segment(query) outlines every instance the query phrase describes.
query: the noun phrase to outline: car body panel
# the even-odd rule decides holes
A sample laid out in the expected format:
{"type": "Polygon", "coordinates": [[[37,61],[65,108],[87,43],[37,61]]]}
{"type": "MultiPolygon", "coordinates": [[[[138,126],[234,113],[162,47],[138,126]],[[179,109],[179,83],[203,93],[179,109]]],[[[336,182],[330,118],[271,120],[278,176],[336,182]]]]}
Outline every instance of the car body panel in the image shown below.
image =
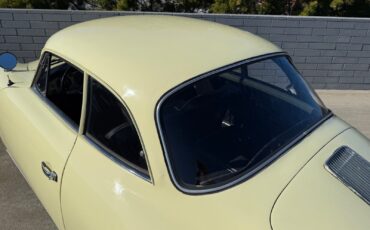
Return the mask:
{"type": "MultiPolygon", "coordinates": [[[[58,113],[30,87],[35,73],[37,62],[17,66],[13,72],[0,72],[0,131],[10,154],[58,227],[69,229],[219,229],[255,229],[264,230],[271,229],[270,217],[275,201],[292,180],[320,150],[350,126],[335,116],[329,117],[303,139],[283,154],[270,165],[246,181],[222,191],[210,194],[192,195],[183,193],[174,186],[169,175],[155,120],[155,113],[158,102],[163,95],[174,87],[197,76],[233,63],[260,56],[280,53],[281,49],[255,35],[216,23],[169,16],[132,16],[95,20],[70,27],[58,32],[49,39],[43,51],[52,52],[85,72],[84,105],[86,105],[87,75],[96,79],[124,102],[136,125],[147,155],[152,181],[147,181],[111,159],[83,135],[83,126],[78,130],[73,129],[58,113]],[[57,183],[47,180],[41,169],[41,161],[46,161],[60,177],[57,183]],[[8,87],[7,74],[15,85],[8,87]]],[[[87,110],[82,106],[82,119],[87,110]]]]}
{"type": "MultiPolygon", "coordinates": [[[[83,136],[79,136],[65,170],[61,195],[62,207],[66,229],[100,229],[105,227],[111,229],[173,229],[173,225],[178,229],[270,229],[269,217],[272,207],[279,194],[299,170],[328,142],[350,127],[338,118],[333,117],[328,120],[308,136],[304,141],[299,143],[274,163],[247,181],[224,191],[212,194],[198,195],[187,195],[177,190],[173,185],[166,171],[163,158],[158,166],[152,157],[149,160],[151,168],[161,168],[162,175],[154,176],[154,185],[139,178],[121,166],[114,164],[83,136]]],[[[141,132],[149,156],[156,151],[162,151],[158,140],[153,143],[155,133],[148,133],[154,123],[141,132]]]]}
{"type": "Polygon", "coordinates": [[[32,88],[26,87],[15,86],[0,90],[0,111],[1,115],[0,124],[3,141],[12,158],[52,218],[58,227],[62,229],[63,225],[60,208],[60,179],[62,176],[66,160],[71,152],[77,133],[62,120],[37,94],[32,88]],[[43,161],[54,171],[56,172],[59,178],[58,182],[51,181],[44,175],[41,166],[43,161]]]}
{"type": "Polygon", "coordinates": [[[356,130],[350,129],[338,136],[321,150],[315,156],[298,174],[287,187],[277,201],[272,213],[272,226],[274,230],[313,229],[329,229],[344,230],[348,229],[359,230],[366,230],[370,228],[370,209],[369,205],[353,192],[339,180],[326,170],[325,163],[335,151],[335,150],[342,146],[347,146],[354,150],[369,162],[370,160],[370,142],[356,130]]]}

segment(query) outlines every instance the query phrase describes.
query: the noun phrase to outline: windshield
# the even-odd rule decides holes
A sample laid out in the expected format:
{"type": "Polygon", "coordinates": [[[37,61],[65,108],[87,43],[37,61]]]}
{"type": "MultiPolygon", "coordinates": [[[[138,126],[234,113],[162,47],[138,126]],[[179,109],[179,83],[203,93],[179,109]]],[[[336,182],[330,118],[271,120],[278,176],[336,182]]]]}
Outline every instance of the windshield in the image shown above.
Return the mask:
{"type": "Polygon", "coordinates": [[[175,182],[182,188],[193,190],[215,188],[232,182],[236,179],[271,161],[284,148],[324,118],[330,112],[322,106],[320,101],[310,89],[286,56],[277,56],[234,66],[230,68],[184,84],[165,96],[159,105],[158,114],[159,127],[170,171],[175,182]]]}

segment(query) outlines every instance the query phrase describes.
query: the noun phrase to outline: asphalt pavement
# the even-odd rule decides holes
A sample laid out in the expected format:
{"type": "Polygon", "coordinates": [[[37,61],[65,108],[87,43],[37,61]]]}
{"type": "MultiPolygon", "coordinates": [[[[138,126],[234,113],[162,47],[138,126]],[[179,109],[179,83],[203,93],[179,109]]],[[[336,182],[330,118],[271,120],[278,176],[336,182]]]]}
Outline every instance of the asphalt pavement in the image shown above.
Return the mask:
{"type": "MultiPolygon", "coordinates": [[[[0,143],[0,230],[28,230],[38,229],[36,230],[56,229],[56,227],[40,203],[37,198],[20,173],[6,152],[1,140],[0,143]]],[[[368,137],[370,138],[370,91],[347,91],[323,90],[318,92],[325,104],[336,114],[352,125],[368,137]]]]}

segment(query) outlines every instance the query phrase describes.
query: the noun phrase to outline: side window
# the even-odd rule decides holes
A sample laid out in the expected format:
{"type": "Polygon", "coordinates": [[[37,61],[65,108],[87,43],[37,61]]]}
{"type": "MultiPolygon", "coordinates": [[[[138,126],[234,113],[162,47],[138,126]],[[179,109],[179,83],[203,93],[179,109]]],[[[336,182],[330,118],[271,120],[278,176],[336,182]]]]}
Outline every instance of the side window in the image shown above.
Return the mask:
{"type": "Polygon", "coordinates": [[[47,94],[46,93],[46,83],[49,66],[50,55],[47,53],[46,53],[40,63],[40,65],[37,74],[37,81],[35,84],[36,89],[43,95],[47,94]]]}
{"type": "Polygon", "coordinates": [[[129,167],[135,170],[143,176],[148,178],[149,176],[147,164],[144,152],[136,129],[126,109],[118,99],[98,82],[90,78],[89,83],[89,95],[87,113],[86,136],[88,137],[116,159],[120,160],[129,167]]]}
{"type": "Polygon", "coordinates": [[[58,109],[64,114],[71,123],[78,126],[80,121],[83,93],[83,72],[67,62],[60,58],[47,53],[46,53],[39,68],[38,77],[35,83],[35,88],[53,104],[58,109]]]}

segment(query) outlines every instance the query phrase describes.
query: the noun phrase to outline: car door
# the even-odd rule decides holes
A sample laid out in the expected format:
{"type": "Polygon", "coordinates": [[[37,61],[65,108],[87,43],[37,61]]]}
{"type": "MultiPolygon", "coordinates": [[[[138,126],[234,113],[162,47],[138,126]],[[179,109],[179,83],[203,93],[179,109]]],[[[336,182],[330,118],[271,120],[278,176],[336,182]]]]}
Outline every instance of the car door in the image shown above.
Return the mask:
{"type": "Polygon", "coordinates": [[[1,91],[0,100],[1,115],[0,124],[2,131],[2,137],[8,151],[22,173],[46,209],[53,220],[60,229],[64,229],[60,205],[60,190],[64,166],[73,147],[77,136],[79,126],[81,110],[83,81],[83,72],[64,60],[49,53],[44,53],[32,87],[19,87],[15,86],[1,91]]]}
{"type": "Polygon", "coordinates": [[[66,166],[62,186],[61,199],[64,221],[66,229],[121,229],[150,229],[148,216],[154,218],[150,205],[154,200],[149,198],[153,191],[153,186],[144,148],[135,124],[128,110],[117,96],[96,80],[90,78],[89,82],[85,126],[85,130],[77,139],[75,146],[66,166]],[[142,221],[144,216],[147,221],[142,221]]]}

